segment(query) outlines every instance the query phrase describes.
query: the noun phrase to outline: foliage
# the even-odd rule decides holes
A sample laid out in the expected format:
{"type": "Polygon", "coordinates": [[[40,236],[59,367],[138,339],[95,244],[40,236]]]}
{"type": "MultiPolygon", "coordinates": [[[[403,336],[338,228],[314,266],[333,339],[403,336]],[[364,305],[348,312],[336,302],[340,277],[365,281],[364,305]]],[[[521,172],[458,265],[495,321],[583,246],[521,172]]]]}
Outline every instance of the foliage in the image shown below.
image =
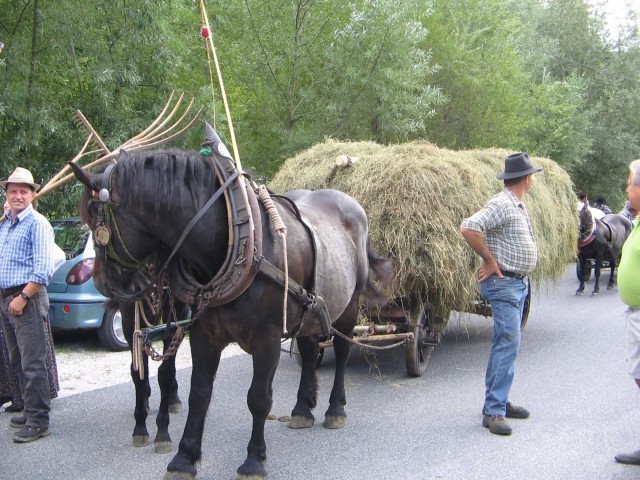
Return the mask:
{"type": "MultiPolygon", "coordinates": [[[[640,38],[637,13],[630,11],[619,32],[607,31],[603,14],[586,0],[385,0],[219,0],[209,4],[209,16],[243,165],[256,173],[258,180],[269,180],[285,159],[329,137],[387,144],[423,139],[449,149],[502,148],[553,158],[569,172],[577,188],[593,196],[606,195],[614,209],[622,205],[627,164],[640,156],[640,38]]],[[[112,149],[146,127],[158,114],[172,91],[186,93],[229,144],[230,136],[215,72],[199,32],[201,24],[199,5],[195,0],[95,0],[89,9],[82,1],[0,0],[0,40],[6,44],[0,59],[0,176],[6,177],[17,164],[31,169],[42,184],[76,154],[86,137],[73,123],[75,109],[81,110],[112,149]]],[[[42,199],[40,208],[51,217],[74,213],[75,186],[68,185],[42,199]]],[[[173,146],[198,148],[202,129],[195,128],[173,146]]]]}

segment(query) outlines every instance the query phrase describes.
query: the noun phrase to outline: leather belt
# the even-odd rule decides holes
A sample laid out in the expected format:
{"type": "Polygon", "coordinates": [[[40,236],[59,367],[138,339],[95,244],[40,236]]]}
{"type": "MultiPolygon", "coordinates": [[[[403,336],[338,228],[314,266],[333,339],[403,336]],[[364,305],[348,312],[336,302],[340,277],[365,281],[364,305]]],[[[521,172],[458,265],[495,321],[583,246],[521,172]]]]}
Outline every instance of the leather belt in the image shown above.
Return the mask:
{"type": "Polygon", "coordinates": [[[502,270],[501,271],[503,275],[504,276],[522,280],[523,278],[524,280],[527,276],[528,275],[519,274],[514,272],[502,270]]]}
{"type": "Polygon", "coordinates": [[[0,297],[4,297],[12,295],[19,292],[23,290],[23,288],[28,284],[23,284],[21,285],[4,289],[0,289],[0,297]]]}

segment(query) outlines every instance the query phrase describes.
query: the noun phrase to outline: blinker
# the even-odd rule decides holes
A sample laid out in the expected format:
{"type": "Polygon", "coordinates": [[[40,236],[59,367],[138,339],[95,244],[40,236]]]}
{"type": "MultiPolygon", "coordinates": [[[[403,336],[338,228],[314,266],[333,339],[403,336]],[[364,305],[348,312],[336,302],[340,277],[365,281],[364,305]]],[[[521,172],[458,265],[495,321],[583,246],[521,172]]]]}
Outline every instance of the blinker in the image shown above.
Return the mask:
{"type": "Polygon", "coordinates": [[[109,200],[110,196],[108,189],[104,188],[103,188],[99,191],[98,196],[99,200],[104,203],[105,202],[106,202],[109,200]]]}

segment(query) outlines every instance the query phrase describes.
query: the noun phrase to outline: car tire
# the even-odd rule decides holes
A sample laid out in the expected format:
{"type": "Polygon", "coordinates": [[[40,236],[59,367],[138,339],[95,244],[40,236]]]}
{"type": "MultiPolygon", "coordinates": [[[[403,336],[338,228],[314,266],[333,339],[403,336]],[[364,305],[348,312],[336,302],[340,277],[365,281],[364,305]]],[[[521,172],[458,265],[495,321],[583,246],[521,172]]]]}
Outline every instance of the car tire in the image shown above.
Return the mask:
{"type": "Polygon", "coordinates": [[[112,351],[121,351],[128,350],[129,346],[124,336],[122,322],[122,316],[120,310],[117,310],[110,314],[106,311],[105,313],[102,324],[97,331],[98,337],[102,345],[112,351]]]}

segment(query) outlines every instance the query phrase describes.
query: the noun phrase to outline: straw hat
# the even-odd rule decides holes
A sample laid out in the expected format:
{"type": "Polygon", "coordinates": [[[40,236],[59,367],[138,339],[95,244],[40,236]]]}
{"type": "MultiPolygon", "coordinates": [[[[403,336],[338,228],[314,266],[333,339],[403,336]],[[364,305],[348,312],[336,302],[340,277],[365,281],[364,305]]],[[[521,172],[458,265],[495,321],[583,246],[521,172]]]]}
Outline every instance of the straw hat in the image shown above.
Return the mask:
{"type": "Polygon", "coordinates": [[[24,168],[17,167],[9,177],[6,181],[0,181],[0,187],[5,188],[6,190],[6,185],[10,183],[27,184],[33,187],[37,191],[40,187],[40,185],[34,182],[33,176],[30,171],[24,168]]]}

